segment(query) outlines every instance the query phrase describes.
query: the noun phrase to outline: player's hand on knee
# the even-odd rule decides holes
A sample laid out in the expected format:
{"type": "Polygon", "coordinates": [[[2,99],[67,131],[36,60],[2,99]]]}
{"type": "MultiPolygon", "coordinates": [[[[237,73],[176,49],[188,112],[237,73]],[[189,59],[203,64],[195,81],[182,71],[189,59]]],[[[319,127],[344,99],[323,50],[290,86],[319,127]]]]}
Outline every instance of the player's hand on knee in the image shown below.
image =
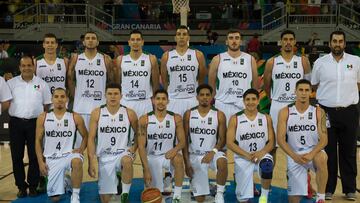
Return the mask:
{"type": "Polygon", "coordinates": [[[149,170],[145,170],[143,171],[144,175],[144,179],[145,185],[146,187],[150,187],[151,185],[152,179],[151,174],[149,170]]]}
{"type": "Polygon", "coordinates": [[[173,159],[177,154],[176,148],[175,150],[174,148],[165,153],[165,158],[168,159],[173,159]]]}
{"type": "Polygon", "coordinates": [[[296,154],[294,157],[292,157],[295,162],[301,165],[308,163],[303,159],[301,155],[296,154]]]}
{"type": "Polygon", "coordinates": [[[251,154],[251,161],[255,163],[259,162],[265,155],[267,153],[261,150],[256,152],[255,152],[251,154]]]}
{"type": "Polygon", "coordinates": [[[193,169],[190,164],[188,165],[187,165],[185,169],[186,175],[190,178],[194,177],[193,176],[193,172],[194,174],[193,169]]]}
{"type": "Polygon", "coordinates": [[[212,161],[215,154],[213,151],[211,151],[207,153],[202,159],[201,163],[206,163],[207,164],[211,162],[212,161]]]}
{"type": "Polygon", "coordinates": [[[313,160],[314,156],[313,157],[312,153],[307,153],[305,154],[304,154],[301,156],[303,160],[307,163],[313,160]]]}
{"type": "Polygon", "coordinates": [[[46,163],[42,161],[42,162],[39,163],[39,168],[41,175],[46,176],[48,175],[48,167],[46,163]]]}

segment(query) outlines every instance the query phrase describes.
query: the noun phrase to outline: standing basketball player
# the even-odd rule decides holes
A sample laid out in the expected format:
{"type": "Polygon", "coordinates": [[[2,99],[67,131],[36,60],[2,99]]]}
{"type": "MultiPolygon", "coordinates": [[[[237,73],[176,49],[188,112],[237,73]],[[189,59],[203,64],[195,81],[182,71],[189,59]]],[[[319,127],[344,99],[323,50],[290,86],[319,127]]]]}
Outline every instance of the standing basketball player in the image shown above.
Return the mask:
{"type": "Polygon", "coordinates": [[[169,92],[169,104],[168,109],[173,112],[183,116],[186,110],[198,105],[196,98],[196,89],[198,85],[203,83],[207,73],[205,59],[203,53],[197,50],[190,49],[188,44],[190,39],[189,31],[186,26],[180,26],[176,31],[175,42],[176,40],[176,47],[174,50],[165,52],[161,59],[161,75],[164,87],[169,92]]]}
{"type": "Polygon", "coordinates": [[[255,89],[249,89],[244,93],[243,97],[245,108],[244,110],[237,113],[230,118],[227,134],[227,147],[234,152],[235,168],[236,194],[237,200],[240,202],[246,202],[254,196],[253,191],[253,172],[257,170],[261,178],[261,195],[259,201],[261,203],[266,203],[271,183],[273,170],[273,159],[270,153],[274,146],[274,133],[270,116],[262,113],[258,112],[257,107],[259,103],[259,92],[255,89]]]}
{"type": "Polygon", "coordinates": [[[43,42],[44,54],[37,57],[35,61],[36,67],[36,75],[41,78],[48,83],[51,93],[53,93],[55,89],[59,87],[65,89],[66,77],[68,65],[68,58],[61,58],[57,56],[56,50],[58,47],[57,39],[55,35],[50,33],[44,35],[43,42]]]}
{"type": "MultiPolygon", "coordinates": [[[[113,68],[111,58],[105,54],[98,53],[97,48],[99,44],[98,37],[95,32],[87,32],[85,35],[83,43],[84,43],[85,49],[84,53],[79,54],[74,54],[69,65],[68,78],[68,84],[70,92],[74,99],[73,111],[79,113],[83,118],[87,129],[89,129],[89,123],[91,111],[97,107],[105,103],[105,91],[106,83],[114,80],[113,68]]],[[[75,144],[78,145],[80,140],[75,144]]]]}
{"type": "Polygon", "coordinates": [[[319,107],[312,106],[309,101],[311,90],[311,82],[305,79],[301,79],[296,84],[296,91],[295,89],[296,99],[295,103],[283,108],[279,113],[277,136],[278,143],[287,155],[288,166],[287,170],[289,203],[296,203],[300,202],[302,196],[307,195],[307,170],[312,169],[316,171],[316,179],[318,188],[317,203],[325,203],[325,190],[328,176],[327,165],[327,155],[323,149],[327,144],[326,116],[323,110],[319,107]]]}
{"type": "Polygon", "coordinates": [[[185,135],[187,139],[187,145],[183,150],[187,176],[192,178],[191,182],[194,195],[197,202],[203,202],[205,199],[205,195],[210,194],[209,186],[208,167],[216,171],[217,193],[215,197],[215,203],[224,203],[223,191],[224,192],[228,171],[226,154],[220,150],[224,148],[226,140],[226,119],[224,113],[218,110],[211,105],[212,98],[212,87],[206,84],[202,84],[196,89],[199,106],[193,108],[187,111],[184,116],[184,121],[185,135]]]}
{"type": "Polygon", "coordinates": [[[66,105],[68,98],[65,89],[57,88],[53,90],[52,102],[55,108],[48,112],[43,112],[38,118],[36,124],[36,153],[40,171],[43,176],[48,176],[47,193],[53,202],[56,202],[60,200],[60,196],[65,193],[64,186],[65,171],[71,169],[72,194],[71,199],[71,203],[80,203],[79,196],[82,179],[82,171],[83,153],[86,147],[87,141],[87,131],[82,118],[79,114],[70,112],[66,109],[66,105]],[[74,149],[74,144],[77,137],[76,131],[78,130],[83,138],[79,149],[78,147],[74,149]],[[44,151],[42,147],[44,142],[44,151]]]}
{"type": "Polygon", "coordinates": [[[226,44],[228,48],[227,51],[216,56],[211,61],[209,69],[209,85],[211,85],[214,90],[215,100],[215,107],[224,112],[228,123],[231,116],[236,112],[238,112],[244,109],[243,100],[242,98],[245,91],[252,87],[256,89],[258,88],[258,77],[256,60],[250,55],[244,52],[240,51],[241,42],[241,35],[239,31],[232,30],[227,33],[226,44]]]}
{"type": "Polygon", "coordinates": [[[151,98],[153,94],[159,87],[159,69],[157,61],[157,58],[153,55],[144,54],[142,48],[144,44],[143,37],[141,31],[133,30],[130,34],[130,38],[128,42],[130,49],[130,54],[123,56],[119,56],[116,60],[117,66],[120,70],[120,79],[122,91],[122,97],[121,104],[134,110],[138,117],[152,111],[152,107],[151,98]]]}
{"type": "Polygon", "coordinates": [[[133,168],[134,154],[137,148],[137,144],[132,145],[134,139],[133,134],[134,132],[136,136],[137,124],[137,117],[134,111],[121,105],[120,106],[121,92],[121,88],[119,84],[110,83],[106,88],[106,104],[93,110],[91,116],[88,146],[89,166],[89,175],[94,178],[96,177],[96,162],[98,159],[98,182],[100,198],[102,203],[108,203],[110,200],[112,195],[117,193],[118,178],[116,177],[116,173],[121,170],[122,174],[121,182],[122,186],[121,202],[124,203],[128,201],[129,193],[133,176],[133,168]]]}
{"type": "Polygon", "coordinates": [[[139,120],[139,135],[138,139],[139,149],[139,153],[143,167],[144,180],[146,187],[156,187],[163,193],[163,168],[173,173],[175,181],[175,185],[173,198],[173,202],[180,202],[181,196],[182,184],[184,176],[184,169],[183,158],[180,152],[185,146],[185,141],[183,124],[181,116],[167,110],[167,106],[169,102],[168,93],[164,90],[157,90],[154,94],[153,101],[154,107],[154,111],[142,116],[139,120]]]}

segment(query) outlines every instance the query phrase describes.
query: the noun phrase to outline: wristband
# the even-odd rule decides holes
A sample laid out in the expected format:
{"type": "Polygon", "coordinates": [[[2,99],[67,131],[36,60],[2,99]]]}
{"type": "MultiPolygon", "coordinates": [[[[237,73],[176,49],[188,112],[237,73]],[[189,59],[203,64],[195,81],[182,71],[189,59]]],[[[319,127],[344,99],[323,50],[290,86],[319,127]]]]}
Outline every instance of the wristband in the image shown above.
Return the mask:
{"type": "Polygon", "coordinates": [[[214,148],[212,150],[215,154],[218,153],[218,149],[214,148]]]}

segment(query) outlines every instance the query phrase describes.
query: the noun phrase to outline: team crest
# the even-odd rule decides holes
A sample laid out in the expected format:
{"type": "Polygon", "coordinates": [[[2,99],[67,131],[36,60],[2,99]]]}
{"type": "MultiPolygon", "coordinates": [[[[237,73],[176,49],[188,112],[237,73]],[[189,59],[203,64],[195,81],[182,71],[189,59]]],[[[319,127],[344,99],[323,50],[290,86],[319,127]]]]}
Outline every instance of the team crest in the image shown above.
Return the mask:
{"type": "Polygon", "coordinates": [[[258,125],[261,126],[263,125],[262,120],[263,119],[258,119],[258,125]]]}
{"type": "Polygon", "coordinates": [[[166,128],[170,128],[170,121],[168,119],[166,122],[166,128]]]}
{"type": "Polygon", "coordinates": [[[212,118],[210,116],[208,119],[208,125],[211,125],[212,123],[212,118]]]}
{"type": "Polygon", "coordinates": [[[60,72],[61,68],[61,64],[57,64],[57,70],[59,70],[60,72]]]}
{"type": "Polygon", "coordinates": [[[119,114],[119,121],[123,121],[123,114],[119,114]]]}
{"type": "Polygon", "coordinates": [[[68,127],[68,119],[64,119],[64,127],[68,127]]]}
{"type": "Polygon", "coordinates": [[[240,60],[240,65],[244,65],[244,59],[242,57],[240,60]]]}
{"type": "Polygon", "coordinates": [[[311,112],[309,112],[308,117],[309,120],[312,119],[313,115],[313,113],[311,112]]]}
{"type": "Polygon", "coordinates": [[[100,65],[101,64],[100,59],[97,59],[97,65],[100,65]]]}
{"type": "Polygon", "coordinates": [[[191,55],[189,55],[191,54],[187,55],[187,60],[190,61],[191,59],[191,55]]]}
{"type": "Polygon", "coordinates": [[[297,68],[297,61],[295,61],[294,64],[294,68],[297,68]]]}
{"type": "Polygon", "coordinates": [[[145,61],[143,60],[141,60],[141,66],[144,66],[145,65],[145,61]]]}

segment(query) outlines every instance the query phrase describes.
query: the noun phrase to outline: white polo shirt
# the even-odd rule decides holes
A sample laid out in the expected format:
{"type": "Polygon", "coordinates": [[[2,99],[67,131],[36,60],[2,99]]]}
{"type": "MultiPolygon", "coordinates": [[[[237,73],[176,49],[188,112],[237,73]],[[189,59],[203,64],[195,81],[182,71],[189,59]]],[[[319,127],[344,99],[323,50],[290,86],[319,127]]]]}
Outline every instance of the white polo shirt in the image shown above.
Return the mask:
{"type": "Polygon", "coordinates": [[[28,82],[24,81],[20,75],[11,79],[7,82],[13,97],[10,106],[9,111],[9,115],[15,117],[28,119],[37,118],[44,110],[43,105],[51,104],[51,95],[49,87],[47,83],[40,78],[34,75],[32,80],[28,82]]]}
{"type": "MultiPolygon", "coordinates": [[[[3,77],[0,77],[0,102],[3,102],[8,101],[12,99],[12,96],[10,90],[3,77]]],[[[0,116],[1,114],[1,103],[0,105],[0,116]]]]}
{"type": "Polygon", "coordinates": [[[312,76],[311,81],[312,85],[319,85],[316,93],[316,97],[319,103],[324,106],[329,107],[346,107],[353,104],[357,104],[359,100],[358,89],[357,83],[360,83],[360,58],[357,56],[345,53],[340,61],[338,63],[334,58],[331,53],[316,60],[312,72],[312,76]]]}

